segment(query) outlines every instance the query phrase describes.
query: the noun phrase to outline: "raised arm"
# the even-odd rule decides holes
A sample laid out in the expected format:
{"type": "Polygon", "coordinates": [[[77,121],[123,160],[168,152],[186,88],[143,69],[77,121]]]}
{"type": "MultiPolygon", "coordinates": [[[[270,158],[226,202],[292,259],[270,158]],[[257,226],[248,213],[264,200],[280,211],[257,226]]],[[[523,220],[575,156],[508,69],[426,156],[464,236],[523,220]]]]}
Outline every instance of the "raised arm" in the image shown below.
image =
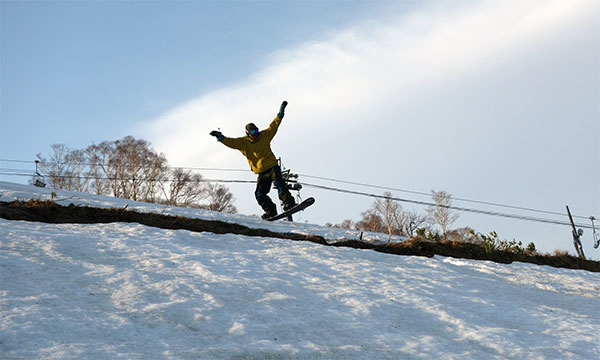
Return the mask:
{"type": "Polygon", "coordinates": [[[283,101],[283,102],[280,107],[279,112],[267,128],[263,131],[264,135],[270,139],[274,137],[285,114],[285,109],[287,105],[287,101],[283,101]]]}

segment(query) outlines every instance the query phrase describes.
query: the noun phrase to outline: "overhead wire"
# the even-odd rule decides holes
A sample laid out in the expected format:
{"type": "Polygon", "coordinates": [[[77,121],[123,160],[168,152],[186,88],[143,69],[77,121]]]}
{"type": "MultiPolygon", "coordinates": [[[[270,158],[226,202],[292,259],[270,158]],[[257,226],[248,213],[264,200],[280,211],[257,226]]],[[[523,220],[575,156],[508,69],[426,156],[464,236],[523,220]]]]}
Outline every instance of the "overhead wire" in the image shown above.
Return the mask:
{"type": "MultiPolygon", "coordinates": [[[[389,196],[375,194],[326,186],[314,184],[310,184],[303,182],[302,185],[320,189],[370,197],[375,198],[392,200],[401,202],[405,202],[419,205],[440,207],[460,211],[503,217],[515,219],[532,221],[558,225],[566,225],[571,226],[570,222],[558,220],[527,216],[486,210],[462,207],[450,205],[446,205],[429,202],[407,199],[389,196]]],[[[577,224],[575,225],[584,228],[592,228],[591,226],[583,224],[577,224]]]]}
{"type": "MultiPolygon", "coordinates": [[[[384,190],[400,192],[424,196],[432,196],[429,193],[364,183],[337,179],[306,174],[297,174],[303,177],[320,180],[384,190]]],[[[440,206],[440,205],[429,202],[391,197],[351,190],[302,182],[303,185],[324,190],[333,191],[376,198],[387,198],[398,201],[422,205],[435,206],[440,206]]],[[[526,220],[529,220],[562,225],[570,225],[570,223],[563,221],[540,218],[536,217],[511,214],[494,211],[485,210],[453,206],[448,207],[455,210],[526,220]]],[[[492,202],[468,199],[457,197],[452,197],[452,200],[475,203],[482,205],[501,207],[517,210],[526,211],[558,216],[565,216],[562,213],[526,207],[502,204],[492,202]]],[[[165,168],[201,171],[249,172],[249,170],[243,169],[212,168],[210,167],[176,167],[168,166],[165,168]]],[[[254,183],[254,180],[212,179],[204,179],[198,180],[189,180],[194,181],[224,183],[254,183]]],[[[0,168],[0,175],[29,176],[33,174],[21,173],[18,171],[29,171],[25,169],[18,169],[0,168]]],[[[85,176],[63,175],[63,177],[79,178],[85,180],[100,179],[113,181],[116,180],[124,180],[121,178],[113,178],[93,176],[85,176]]],[[[33,163],[31,161],[8,159],[0,159],[0,162],[29,163],[33,163]]],[[[160,181],[174,181],[182,179],[158,179],[154,180],[146,179],[124,179],[131,181],[135,180],[160,181]]],[[[584,219],[590,218],[585,216],[573,215],[573,217],[584,219]]],[[[579,224],[580,227],[591,228],[591,226],[579,224]]],[[[97,164],[90,164],[80,163],[80,165],[99,165],[97,164]]]]}
{"type": "MultiPolygon", "coordinates": [[[[207,179],[203,178],[199,179],[191,179],[187,180],[185,179],[163,178],[150,179],[146,178],[127,178],[119,177],[97,176],[66,175],[59,175],[39,174],[45,177],[55,177],[65,179],[94,180],[104,180],[113,181],[117,180],[132,181],[140,181],[157,182],[161,181],[168,182],[176,181],[189,182],[204,182],[227,183],[256,183],[256,180],[246,180],[224,179],[207,179]]],[[[4,172],[0,167],[0,175],[31,176],[33,175],[30,173],[4,172]]]]}
{"type": "MultiPolygon", "coordinates": [[[[376,185],[356,182],[323,177],[303,174],[298,175],[309,178],[347,184],[379,189],[400,192],[413,194],[427,196],[431,197],[431,193],[396,188],[376,185]]],[[[479,204],[493,206],[509,208],[517,210],[544,213],[546,214],[563,216],[564,214],[558,212],[543,210],[533,208],[502,204],[486,201],[475,200],[452,196],[452,200],[454,200],[479,204]]],[[[588,218],[581,216],[575,216],[582,218],[588,218]]]]}
{"type": "MultiPolygon", "coordinates": [[[[493,216],[551,224],[571,226],[570,222],[552,219],[505,213],[501,212],[478,209],[454,206],[443,205],[435,203],[389,196],[375,194],[315,184],[303,182],[302,185],[323,190],[332,191],[349,194],[365,196],[373,198],[386,199],[402,202],[410,203],[418,205],[441,207],[458,211],[468,212],[493,216]]],[[[97,179],[113,181],[114,180],[121,180],[132,181],[136,180],[155,181],[163,181],[167,182],[174,181],[178,179],[157,179],[153,180],[143,179],[124,179],[116,177],[77,176],[69,175],[63,175],[62,178],[67,178],[88,180],[97,179]]],[[[255,183],[255,180],[221,179],[201,179],[181,180],[186,181],[214,183],[255,183]]],[[[31,174],[21,173],[7,173],[0,171],[0,175],[10,175],[31,176],[31,174]]],[[[576,224],[578,227],[591,229],[591,226],[584,224],[576,224]]]]}
{"type": "MultiPolygon", "coordinates": [[[[331,178],[306,174],[297,174],[303,177],[351,185],[378,189],[405,193],[423,196],[431,196],[431,193],[377,185],[358,182],[331,178]]],[[[452,200],[490,206],[501,207],[516,210],[534,212],[550,215],[560,216],[564,216],[564,214],[559,212],[537,209],[528,207],[509,205],[486,201],[476,200],[453,196],[452,200]]],[[[201,171],[213,171],[236,172],[244,172],[249,173],[251,170],[243,169],[219,168],[209,167],[180,167],[166,166],[170,169],[177,169],[201,171]]],[[[0,161],[24,163],[31,163],[31,161],[19,160],[0,159],[0,161]]],[[[587,216],[573,215],[573,217],[583,219],[590,219],[587,216]]],[[[232,183],[232,180],[219,179],[219,182],[232,183]]],[[[99,165],[101,164],[81,163],[79,165],[99,165]]],[[[58,163],[62,165],[68,164],[68,162],[58,163]]],[[[115,179],[106,179],[110,181],[115,179]]]]}
{"type": "MultiPolygon", "coordinates": [[[[223,168],[205,167],[191,167],[169,166],[165,166],[165,168],[172,169],[192,170],[201,171],[214,171],[237,172],[251,172],[250,170],[246,169],[223,168]]],[[[109,166],[114,164],[107,163],[97,162],[95,163],[89,162],[77,162],[76,165],[81,166],[109,166]]],[[[23,163],[32,164],[36,161],[26,160],[0,159],[0,162],[4,162],[23,163]]],[[[73,162],[66,162],[53,162],[53,164],[62,165],[73,164],[73,162]]],[[[137,166],[140,168],[152,167],[155,165],[143,165],[137,166]]]]}
{"type": "MultiPolygon", "coordinates": [[[[331,178],[306,174],[297,174],[303,177],[339,183],[351,185],[405,193],[423,196],[431,196],[431,193],[377,185],[358,182],[331,178]]],[[[551,215],[564,216],[563,213],[520,206],[502,204],[493,202],[476,200],[453,196],[452,200],[477,204],[507,208],[517,210],[541,213],[551,215]]],[[[201,171],[213,171],[236,172],[250,172],[249,170],[243,169],[214,168],[208,167],[173,167],[169,166],[166,168],[175,169],[179,169],[201,171]]],[[[14,160],[0,159],[0,161],[4,161],[26,163],[32,163],[22,160],[14,160]]],[[[577,218],[586,219],[590,217],[574,215],[577,218]]],[[[100,164],[80,163],[80,165],[98,165],[100,164]]],[[[67,164],[67,162],[59,164],[67,164]]]]}

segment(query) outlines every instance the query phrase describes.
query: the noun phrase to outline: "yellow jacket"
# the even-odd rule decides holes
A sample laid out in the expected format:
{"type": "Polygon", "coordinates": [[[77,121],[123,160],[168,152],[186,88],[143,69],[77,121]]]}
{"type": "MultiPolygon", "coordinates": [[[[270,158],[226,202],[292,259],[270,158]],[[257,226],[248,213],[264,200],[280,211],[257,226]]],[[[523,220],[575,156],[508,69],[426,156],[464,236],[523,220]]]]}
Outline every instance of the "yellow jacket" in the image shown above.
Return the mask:
{"type": "Polygon", "coordinates": [[[270,143],[277,132],[278,128],[282,121],[279,117],[275,117],[268,128],[259,132],[259,136],[253,141],[248,135],[238,138],[231,138],[225,137],[221,142],[228,147],[239,150],[247,159],[252,171],[256,174],[262,173],[263,172],[278,164],[277,160],[270,147],[270,143]]]}

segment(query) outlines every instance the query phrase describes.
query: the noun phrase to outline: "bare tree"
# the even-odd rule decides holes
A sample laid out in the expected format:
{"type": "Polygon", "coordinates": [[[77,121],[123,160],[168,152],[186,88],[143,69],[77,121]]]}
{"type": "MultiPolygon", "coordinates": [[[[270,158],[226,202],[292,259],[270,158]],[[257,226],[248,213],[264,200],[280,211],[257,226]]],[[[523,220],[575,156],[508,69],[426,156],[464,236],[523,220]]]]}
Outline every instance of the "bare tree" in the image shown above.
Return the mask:
{"type": "Polygon", "coordinates": [[[200,207],[209,210],[227,213],[237,213],[237,209],[233,204],[233,195],[229,192],[228,188],[220,184],[216,184],[206,183],[207,190],[209,202],[209,204],[200,207]]]}
{"type": "Polygon", "coordinates": [[[385,225],[384,221],[380,215],[376,213],[373,209],[370,209],[362,213],[361,212],[362,219],[358,221],[355,225],[355,229],[358,230],[377,232],[382,232],[384,233],[387,229],[385,225]]]}
{"type": "Polygon", "coordinates": [[[167,160],[164,154],[157,154],[146,140],[138,140],[130,135],[122,139],[111,142],[103,142],[97,145],[89,146],[86,151],[90,160],[89,174],[94,178],[94,189],[98,194],[107,192],[114,196],[128,198],[134,200],[156,202],[161,192],[161,185],[168,177],[169,173],[167,160]]]}
{"type": "Polygon", "coordinates": [[[325,226],[330,227],[345,229],[347,229],[349,230],[354,228],[354,221],[353,221],[349,219],[345,219],[347,220],[343,220],[341,223],[337,224],[326,223],[325,226]]]}
{"type": "Polygon", "coordinates": [[[403,216],[402,211],[402,207],[399,202],[392,199],[392,195],[389,191],[384,193],[384,198],[375,200],[373,207],[373,212],[381,217],[389,235],[403,235],[402,230],[402,222],[403,216]]]}
{"type": "Polygon", "coordinates": [[[90,188],[96,195],[109,194],[108,184],[109,180],[105,177],[106,173],[105,168],[108,163],[109,155],[108,151],[103,151],[101,146],[93,144],[89,146],[85,149],[86,158],[88,159],[88,169],[85,174],[90,180],[90,188]]]}
{"type": "Polygon", "coordinates": [[[66,160],[68,156],[69,150],[64,144],[53,144],[51,147],[51,151],[47,159],[41,156],[41,154],[37,154],[41,171],[45,173],[50,182],[50,186],[55,189],[64,190],[70,190],[68,181],[69,171],[69,166],[66,160]]]}
{"type": "Polygon", "coordinates": [[[139,190],[139,198],[145,201],[152,202],[157,202],[161,193],[161,184],[168,179],[171,173],[168,166],[167,160],[164,154],[157,154],[152,151],[145,153],[143,159],[146,165],[142,167],[139,174],[144,179],[139,190]]]}
{"type": "Polygon", "coordinates": [[[391,192],[385,192],[384,197],[376,200],[373,204],[370,213],[363,213],[363,221],[376,223],[375,219],[372,215],[377,215],[381,221],[389,235],[414,236],[417,229],[428,223],[429,219],[428,214],[420,214],[413,210],[404,210],[399,202],[393,199],[391,192]],[[364,218],[366,214],[368,218],[364,218]]]}
{"type": "Polygon", "coordinates": [[[434,206],[429,206],[427,210],[431,217],[440,227],[444,236],[448,231],[449,227],[459,218],[459,214],[454,212],[451,210],[452,200],[452,195],[444,191],[436,191],[432,190],[432,198],[436,205],[434,206]]]}
{"type": "Polygon", "coordinates": [[[340,224],[337,224],[336,227],[337,227],[345,229],[352,229],[354,225],[354,222],[351,220],[349,219],[345,219],[347,220],[343,220],[340,224]]]}
{"type": "Polygon", "coordinates": [[[420,214],[413,210],[411,211],[402,211],[402,219],[401,221],[403,234],[407,236],[412,237],[416,235],[416,230],[423,227],[423,225],[427,225],[429,221],[429,216],[426,214],[420,214]]]}
{"type": "Polygon", "coordinates": [[[167,204],[174,205],[192,206],[209,197],[209,193],[206,184],[203,183],[203,177],[199,174],[194,174],[189,171],[185,171],[179,168],[175,168],[171,174],[171,178],[166,182],[170,184],[166,192],[163,185],[163,192],[165,196],[167,204]]]}
{"type": "Polygon", "coordinates": [[[212,210],[233,213],[238,212],[233,203],[234,197],[225,186],[205,183],[201,175],[178,169],[171,171],[165,155],[155,152],[147,141],[135,139],[132,135],[119,140],[103,142],[97,145],[90,145],[84,150],[71,150],[63,145],[57,144],[51,146],[52,151],[47,159],[38,154],[42,171],[46,174],[52,187],[56,189],[75,190],[83,192],[90,191],[100,195],[108,195],[142,201],[155,202],[164,202],[175,205],[203,207],[212,210]]]}
{"type": "Polygon", "coordinates": [[[93,154],[94,164],[95,169],[91,172],[94,174],[96,183],[100,182],[103,185],[96,184],[94,187],[96,191],[101,190],[102,194],[111,195],[117,197],[125,197],[125,194],[122,193],[119,185],[121,173],[120,169],[121,165],[121,161],[116,159],[114,142],[105,141],[97,145],[93,145],[87,148],[88,153],[93,154]]]}
{"type": "Polygon", "coordinates": [[[65,179],[66,189],[81,192],[87,192],[88,190],[89,179],[85,174],[87,167],[87,161],[85,152],[81,150],[68,150],[64,158],[66,164],[65,179]]]}
{"type": "Polygon", "coordinates": [[[148,148],[147,143],[143,140],[136,140],[133,136],[128,136],[120,140],[116,140],[114,148],[114,156],[111,160],[111,164],[117,168],[117,173],[119,176],[119,186],[124,197],[134,200],[143,200],[142,194],[144,185],[149,181],[144,176],[144,168],[152,166],[151,152],[148,148]]]}

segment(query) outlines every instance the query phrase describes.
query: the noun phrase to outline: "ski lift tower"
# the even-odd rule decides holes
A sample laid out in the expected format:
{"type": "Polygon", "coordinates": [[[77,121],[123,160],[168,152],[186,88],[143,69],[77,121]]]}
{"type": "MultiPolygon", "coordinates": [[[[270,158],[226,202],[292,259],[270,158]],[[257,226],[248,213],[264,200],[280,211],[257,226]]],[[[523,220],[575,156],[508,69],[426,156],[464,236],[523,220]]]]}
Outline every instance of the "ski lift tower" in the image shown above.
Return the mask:
{"type": "Polygon", "coordinates": [[[585,259],[585,255],[584,255],[580,238],[583,234],[583,229],[577,229],[574,222],[570,211],[568,206],[566,206],[567,212],[572,228],[573,242],[577,253],[580,258],[585,259]]]}

